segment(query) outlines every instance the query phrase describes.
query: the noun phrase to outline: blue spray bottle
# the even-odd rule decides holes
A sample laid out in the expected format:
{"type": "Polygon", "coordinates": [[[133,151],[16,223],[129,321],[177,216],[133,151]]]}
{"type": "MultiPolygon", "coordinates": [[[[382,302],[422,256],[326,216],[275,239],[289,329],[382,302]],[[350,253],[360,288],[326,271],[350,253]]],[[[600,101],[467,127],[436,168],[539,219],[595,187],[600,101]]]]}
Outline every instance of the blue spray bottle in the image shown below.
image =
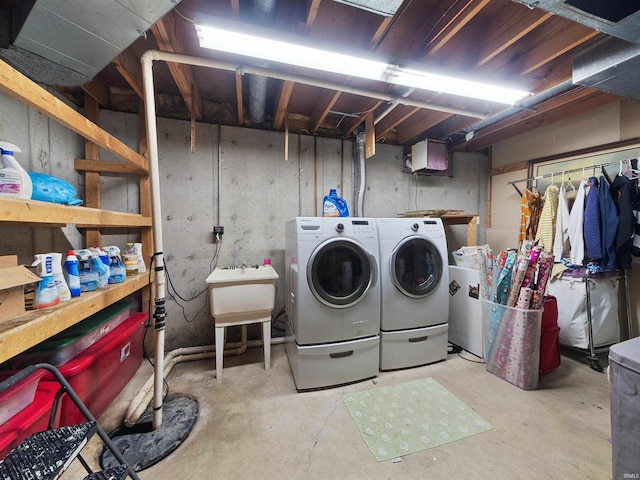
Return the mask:
{"type": "Polygon", "coordinates": [[[67,253],[66,260],[64,264],[64,275],[68,285],[71,293],[71,297],[75,297],[80,296],[81,292],[80,280],[79,273],[79,263],[77,258],[71,249],[67,253]]]}

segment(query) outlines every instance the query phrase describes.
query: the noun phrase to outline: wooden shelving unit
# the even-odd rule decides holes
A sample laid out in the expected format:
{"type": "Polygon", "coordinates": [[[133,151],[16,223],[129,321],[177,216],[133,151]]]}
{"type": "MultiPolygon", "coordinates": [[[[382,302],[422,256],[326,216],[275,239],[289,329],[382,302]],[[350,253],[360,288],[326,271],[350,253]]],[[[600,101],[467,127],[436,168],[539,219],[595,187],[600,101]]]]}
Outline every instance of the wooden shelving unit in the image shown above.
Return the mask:
{"type": "Polygon", "coordinates": [[[75,324],[82,320],[148,285],[148,274],[141,274],[128,278],[124,283],[109,285],[108,287],[91,292],[83,292],[80,296],[55,306],[40,310],[30,310],[19,316],[6,321],[0,322],[0,363],[5,361],[75,324]]]}
{"type": "Polygon", "coordinates": [[[400,213],[397,215],[400,217],[417,217],[430,217],[441,218],[444,225],[467,225],[467,245],[471,246],[477,244],[477,227],[479,223],[479,216],[476,214],[470,214],[455,210],[419,210],[400,213]]]}
{"type": "MultiPolygon", "coordinates": [[[[0,225],[21,225],[37,228],[53,228],[70,225],[85,229],[86,243],[100,245],[100,231],[107,229],[139,229],[143,245],[145,261],[148,262],[153,248],[152,220],[147,159],[133,150],[78,112],[4,62],[0,60],[0,89],[85,138],[89,159],[69,159],[78,171],[86,171],[87,181],[85,204],[95,207],[100,205],[99,174],[115,171],[138,175],[140,180],[140,214],[107,210],[82,206],[72,206],[6,197],[0,197],[0,225]],[[100,147],[119,157],[120,162],[100,162],[98,152],[100,147]]],[[[5,361],[129,295],[139,291],[149,284],[149,273],[128,277],[124,283],[111,285],[93,292],[84,292],[79,296],[56,306],[40,310],[32,310],[12,319],[0,322],[0,363],[5,361]]],[[[84,110],[97,116],[98,106],[90,103],[84,110]]]]}

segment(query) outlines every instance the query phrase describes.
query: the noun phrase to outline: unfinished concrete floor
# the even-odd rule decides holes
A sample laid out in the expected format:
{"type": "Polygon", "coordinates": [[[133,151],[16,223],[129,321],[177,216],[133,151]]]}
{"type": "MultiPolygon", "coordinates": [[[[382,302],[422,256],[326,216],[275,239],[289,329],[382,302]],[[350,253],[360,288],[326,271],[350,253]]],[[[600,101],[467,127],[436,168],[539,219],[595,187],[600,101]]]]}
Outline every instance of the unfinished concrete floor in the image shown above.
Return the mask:
{"type": "MultiPolygon", "coordinates": [[[[164,480],[185,479],[423,479],[471,478],[476,479],[611,479],[611,459],[609,397],[610,388],[605,374],[596,372],[579,356],[563,356],[561,367],[544,377],[537,391],[524,391],[487,372],[483,364],[473,363],[453,354],[444,362],[400,371],[382,372],[375,379],[330,389],[300,393],[296,391],[283,344],[272,347],[272,368],[265,372],[261,349],[251,349],[238,357],[227,357],[222,380],[215,379],[214,360],[178,364],[167,379],[172,393],[184,393],[197,397],[200,411],[194,430],[182,445],[163,461],[139,473],[142,479],[164,480]],[[361,437],[342,400],[342,394],[392,384],[431,376],[489,422],[494,428],[488,432],[403,457],[400,462],[377,462],[361,437]]],[[[146,363],[99,421],[108,430],[116,427],[122,419],[130,399],[151,374],[151,367],[146,363]]],[[[466,352],[461,353],[466,359],[479,360],[466,352]]]]}

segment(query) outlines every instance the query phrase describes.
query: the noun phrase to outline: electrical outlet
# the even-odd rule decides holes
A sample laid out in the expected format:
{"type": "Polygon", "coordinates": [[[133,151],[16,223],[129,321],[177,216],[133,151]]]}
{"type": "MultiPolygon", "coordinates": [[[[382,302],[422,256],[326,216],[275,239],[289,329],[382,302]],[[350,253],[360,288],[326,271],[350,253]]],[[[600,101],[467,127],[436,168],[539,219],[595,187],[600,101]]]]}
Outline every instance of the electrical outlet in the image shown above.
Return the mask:
{"type": "Polygon", "coordinates": [[[213,233],[216,235],[223,235],[224,233],[224,227],[222,226],[214,226],[213,229],[213,233]]]}

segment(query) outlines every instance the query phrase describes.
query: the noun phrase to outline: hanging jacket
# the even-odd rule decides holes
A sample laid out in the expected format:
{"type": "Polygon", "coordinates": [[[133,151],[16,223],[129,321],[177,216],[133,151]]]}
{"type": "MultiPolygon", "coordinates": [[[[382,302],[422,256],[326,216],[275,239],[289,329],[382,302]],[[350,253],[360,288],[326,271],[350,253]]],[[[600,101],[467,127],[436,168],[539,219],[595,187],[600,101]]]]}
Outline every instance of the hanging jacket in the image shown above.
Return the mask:
{"type": "Polygon", "coordinates": [[[542,209],[535,239],[542,248],[547,251],[552,252],[553,246],[556,218],[557,214],[559,189],[556,184],[551,184],[546,189],[544,196],[544,204],[542,209]]]}
{"type": "Polygon", "coordinates": [[[619,221],[617,208],[613,198],[609,190],[608,184],[604,177],[600,177],[599,189],[601,228],[602,251],[603,255],[601,263],[602,270],[610,271],[616,269],[616,237],[618,230],[619,221]]]}
{"type": "Polygon", "coordinates": [[[591,185],[585,201],[584,221],[583,223],[586,257],[585,261],[589,262],[602,259],[602,246],[601,237],[600,214],[600,207],[598,181],[596,177],[590,177],[589,181],[591,185]]]}
{"type": "Polygon", "coordinates": [[[615,246],[617,261],[617,267],[624,269],[631,269],[631,252],[633,244],[633,239],[636,220],[632,208],[634,191],[630,180],[623,175],[617,175],[614,180],[610,190],[617,208],[619,217],[619,224],[616,237],[615,246]]]}
{"type": "Polygon", "coordinates": [[[573,265],[582,266],[585,254],[585,246],[583,232],[584,213],[585,201],[585,190],[586,182],[582,180],[578,188],[577,194],[570,212],[568,233],[570,246],[570,260],[573,265]]]}

